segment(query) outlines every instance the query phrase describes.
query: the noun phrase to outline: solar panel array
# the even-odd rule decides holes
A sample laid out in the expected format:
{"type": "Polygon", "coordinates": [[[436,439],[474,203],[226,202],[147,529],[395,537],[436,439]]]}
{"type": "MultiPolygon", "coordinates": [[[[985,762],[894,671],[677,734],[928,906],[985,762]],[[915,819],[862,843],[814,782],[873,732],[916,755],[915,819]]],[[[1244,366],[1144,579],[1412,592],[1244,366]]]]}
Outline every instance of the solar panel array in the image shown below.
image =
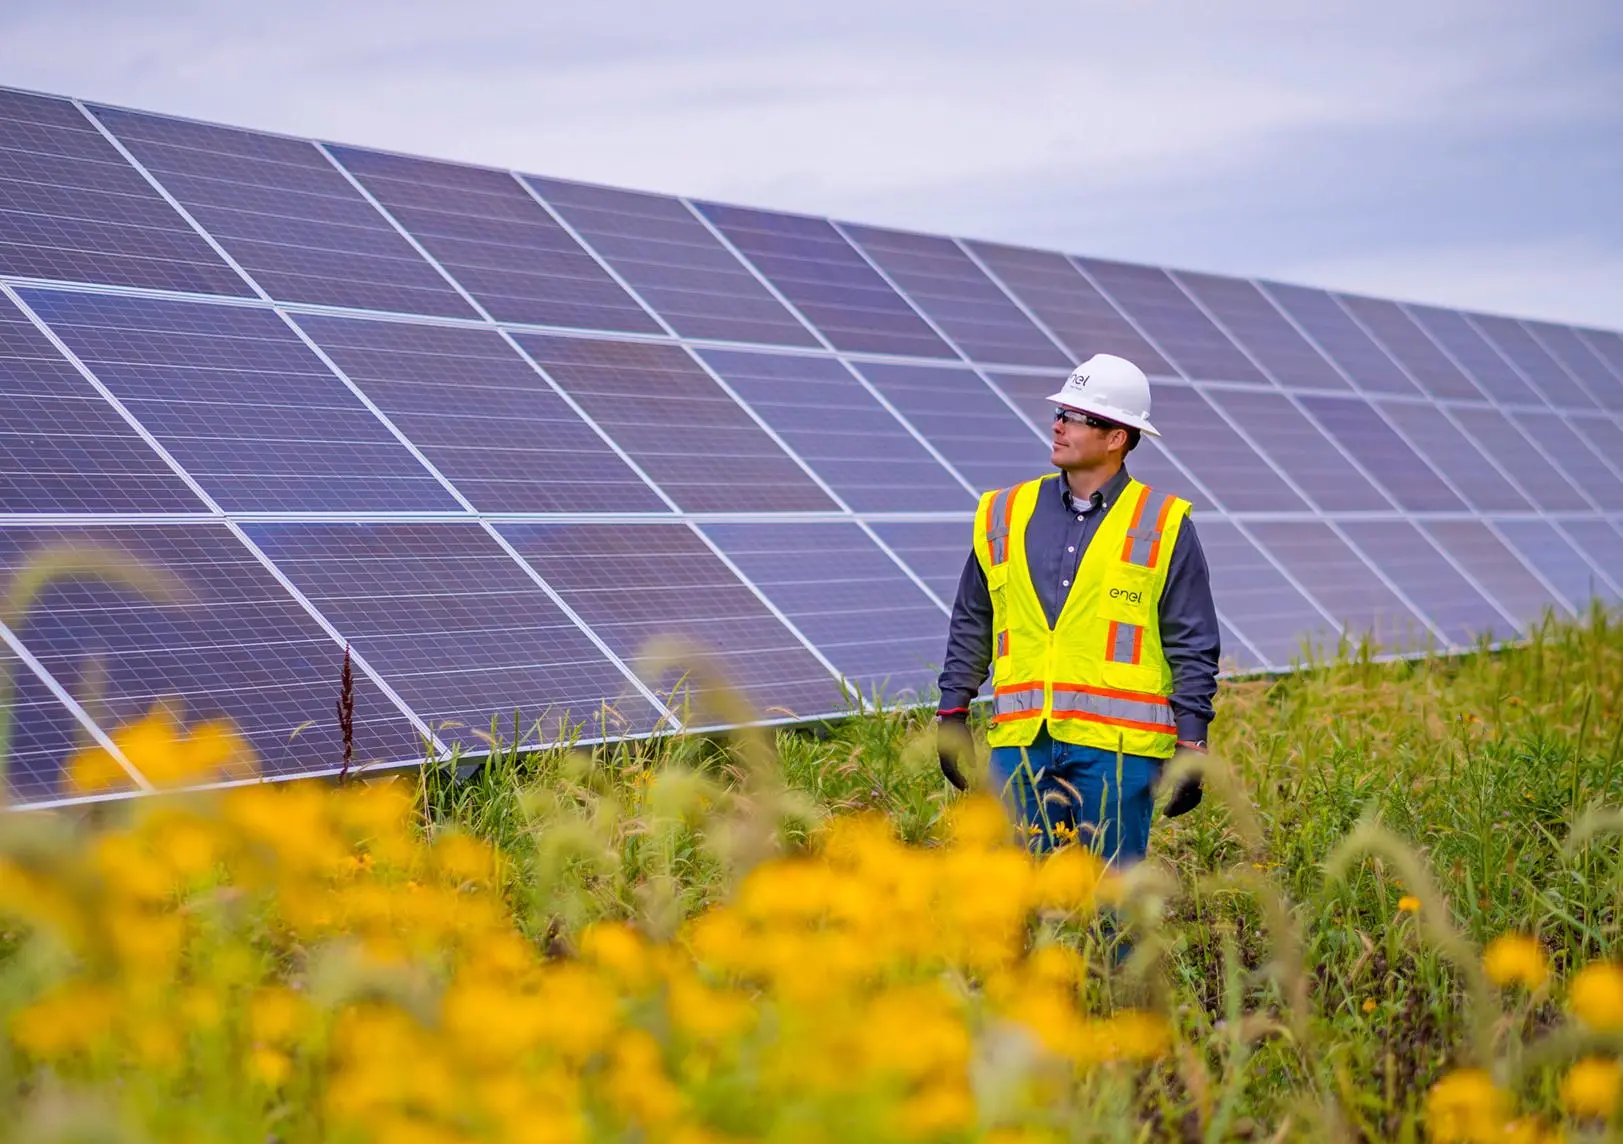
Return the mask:
{"type": "Polygon", "coordinates": [[[27,805],[66,799],[61,763],[165,699],[196,719],[235,719],[274,776],[332,771],[343,749],[334,707],[344,645],[354,648],[356,760],[406,763],[457,744],[480,751],[494,730],[535,742],[640,735],[715,719],[714,676],[648,653],[650,637],[676,634],[709,651],[756,710],[785,721],[842,711],[852,691],[906,700],[931,689],[978,492],[1044,472],[1049,394],[1073,363],[1099,350],[1127,355],[1152,373],[1161,442],[1147,440],[1128,462],[1135,475],[1191,498],[1213,571],[1228,670],[1280,669],[1349,629],[1398,652],[1517,637],[1541,616],[1623,594],[1623,336],[1582,329],[644,194],[200,124],[29,93],[0,90],[0,569],[8,579],[40,550],[71,548],[82,567],[131,556],[164,578],[143,590],[104,574],[55,583],[4,626],[10,799],[27,805]]]}

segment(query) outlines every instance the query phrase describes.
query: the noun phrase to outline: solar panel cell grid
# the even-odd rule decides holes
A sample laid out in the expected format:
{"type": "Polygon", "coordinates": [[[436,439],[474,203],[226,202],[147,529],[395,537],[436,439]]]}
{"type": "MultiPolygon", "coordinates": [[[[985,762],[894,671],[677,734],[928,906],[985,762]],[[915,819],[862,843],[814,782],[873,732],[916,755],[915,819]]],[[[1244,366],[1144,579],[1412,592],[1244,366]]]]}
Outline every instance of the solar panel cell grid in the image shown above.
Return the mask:
{"type": "Polygon", "coordinates": [[[1623,384],[1605,364],[1571,328],[1553,323],[1525,320],[1521,323],[1579,385],[1583,393],[1570,395],[1573,408],[1584,409],[1596,405],[1613,410],[1623,409],[1623,384]]]}
{"type": "Polygon", "coordinates": [[[1304,640],[1321,642],[1334,631],[1322,612],[1263,554],[1246,534],[1227,521],[1201,519],[1196,527],[1210,570],[1214,597],[1221,601],[1221,609],[1266,659],[1267,667],[1286,668],[1302,656],[1304,640]]]}
{"type": "Polygon", "coordinates": [[[1368,392],[1415,396],[1421,392],[1388,353],[1368,334],[1327,291],[1264,281],[1261,286],[1359,387],[1368,392]]]}
{"type": "Polygon", "coordinates": [[[880,690],[887,701],[898,701],[929,693],[935,682],[945,643],[943,612],[854,524],[835,523],[708,524],[704,530],[737,566],[866,696],[880,690]]]}
{"type": "Polygon", "coordinates": [[[841,363],[831,359],[705,349],[700,357],[855,511],[935,511],[971,505],[973,497],[841,363]]]}
{"type": "Polygon", "coordinates": [[[265,310],[117,296],[28,291],[26,301],[207,492],[229,511],[458,510],[459,504],[363,404],[277,316],[265,310]]]}
{"type": "Polygon", "coordinates": [[[899,522],[879,523],[872,526],[881,541],[900,557],[917,576],[924,580],[944,603],[951,605],[956,597],[960,576],[971,553],[973,522],[970,516],[960,521],[899,522]]]}
{"type": "MultiPolygon", "coordinates": [[[[143,580],[163,587],[144,593],[96,576],[53,583],[35,602],[15,633],[46,669],[109,730],[139,718],[160,700],[177,703],[185,725],[223,716],[232,719],[254,747],[264,773],[286,775],[338,767],[343,747],[332,705],[339,692],[342,650],[222,524],[204,522],[186,525],[0,527],[0,574],[9,579],[28,556],[45,548],[66,547],[144,566],[143,580]]],[[[363,674],[354,679],[356,762],[409,762],[422,758],[408,720],[363,674]]],[[[35,790],[56,781],[53,771],[36,763],[35,790]]]]}
{"type": "Polygon", "coordinates": [[[1066,367],[1072,364],[1067,357],[951,239],[845,224],[842,229],[968,357],[978,362],[1020,365],[1066,367]]]}
{"type": "Polygon", "coordinates": [[[1382,415],[1406,437],[1416,450],[1449,479],[1473,509],[1480,511],[1531,511],[1533,506],[1472,441],[1437,407],[1406,402],[1388,401],[1377,403],[1382,415]]]}
{"type": "Polygon", "coordinates": [[[1408,522],[1347,521],[1339,527],[1368,560],[1378,565],[1434,622],[1452,647],[1470,647],[1484,634],[1496,640],[1514,637],[1514,625],[1412,524],[1408,522]]]}
{"type": "Polygon", "coordinates": [[[769,718],[793,713],[802,717],[839,711],[846,706],[837,680],[688,527],[674,524],[503,525],[501,532],[568,604],[672,709],[685,714],[691,726],[726,721],[731,712],[698,663],[685,658],[662,665],[647,654],[659,650],[651,641],[669,638],[688,642],[721,665],[720,686],[747,701],[752,711],[769,718]]]}
{"type": "Polygon", "coordinates": [[[1603,599],[1613,603],[1623,601],[1623,533],[1602,519],[1562,521],[1560,527],[1588,558],[1592,566],[1602,574],[1595,582],[1596,591],[1603,599]]]}
{"type": "Polygon", "coordinates": [[[677,199],[526,176],[526,180],[601,255],[676,332],[684,337],[813,347],[818,342],[808,329],[677,199]]]}
{"type": "Polygon", "coordinates": [[[966,368],[865,363],[852,363],[973,487],[982,492],[1005,487],[1048,471],[1047,449],[1027,425],[987,384],[966,368]]]}
{"type": "Polygon", "coordinates": [[[23,276],[239,296],[251,294],[247,285],[118,152],[70,102],[0,90],[0,272],[23,276]]]}
{"type": "Polygon", "coordinates": [[[1406,307],[1410,316],[1434,338],[1459,364],[1488,396],[1501,403],[1542,406],[1544,401],[1500,352],[1486,340],[1463,314],[1453,310],[1410,304],[1406,307]]]}
{"type": "Polygon", "coordinates": [[[0,296],[0,511],[11,513],[128,512],[182,512],[203,510],[203,503],[11,302],[0,296]]]}
{"type": "Polygon", "coordinates": [[[1450,411],[1452,417],[1516,483],[1519,490],[1532,499],[1537,507],[1546,511],[1584,511],[1592,507],[1576,488],[1552,466],[1514,423],[1498,410],[1459,406],[1450,411]]]}
{"type": "Polygon", "coordinates": [[[836,509],[835,503],[685,351],[674,346],[523,335],[519,342],[582,407],[681,508],[688,511],[783,511],[836,509]]]}
{"type": "Polygon", "coordinates": [[[1216,326],[1162,269],[1079,257],[1075,261],[1111,300],[1127,314],[1188,377],[1199,380],[1251,381],[1266,384],[1268,379],[1222,330],[1216,326]]]}
{"type": "Polygon", "coordinates": [[[1607,596],[1608,590],[1603,579],[1587,558],[1549,522],[1540,520],[1512,520],[1496,522],[1495,527],[1528,564],[1539,572],[1567,602],[1581,606],[1593,596],[1607,596]]]}
{"type": "MultiPolygon", "coordinates": [[[[1178,467],[1168,454],[1176,450],[1156,439],[1144,435],[1127,459],[1127,466],[1134,477],[1155,488],[1175,493],[1200,508],[1209,500],[1178,467]]],[[[1050,398],[1063,382],[1059,377],[1018,374],[995,374],[990,378],[1047,437],[1051,431],[1053,403],[1050,398]]],[[[1167,383],[1152,383],[1154,395],[1167,389],[1167,383]]],[[[1152,422],[1158,417],[1152,408],[1152,422]]]]}
{"type": "MultiPolygon", "coordinates": [[[[1283,394],[1210,388],[1205,395],[1247,431],[1265,453],[1315,504],[1328,511],[1390,509],[1389,502],[1283,394]]],[[[1287,501],[1272,493],[1268,502],[1255,499],[1258,490],[1275,487],[1290,488],[1269,471],[1251,475],[1247,469],[1232,495],[1237,502],[1268,510],[1300,509],[1308,507],[1293,491],[1287,501]]],[[[1226,428],[1207,425],[1215,413],[1200,412],[1200,416],[1191,416],[1180,435],[1191,442],[1177,451],[1180,460],[1199,472],[1200,453],[1217,441],[1227,440],[1226,428]]],[[[1254,464],[1267,465],[1260,457],[1254,464]]]]}
{"type": "Polygon", "coordinates": [[[283,301],[472,318],[473,310],[310,143],[100,107],[94,113],[162,184],[271,296],[283,301]]]}
{"type": "Polygon", "coordinates": [[[1523,632],[1538,621],[1548,607],[1565,616],[1567,610],[1509,548],[1483,524],[1477,521],[1429,521],[1420,524],[1498,603],[1504,611],[1516,618],[1523,632]]]}
{"type": "Polygon", "coordinates": [[[1384,651],[1409,651],[1425,649],[1438,641],[1424,620],[1417,616],[1329,526],[1321,522],[1262,522],[1247,526],[1260,543],[1265,546],[1343,627],[1353,641],[1367,635],[1384,651]]]}
{"type": "Polygon", "coordinates": [[[1568,423],[1555,413],[1536,413],[1530,411],[1516,415],[1516,424],[1541,446],[1544,451],[1577,487],[1605,511],[1623,511],[1623,481],[1568,423]]]}
{"type": "Polygon", "coordinates": [[[965,244],[1014,297],[1018,298],[1069,350],[1074,364],[1099,352],[1111,353],[1127,358],[1151,375],[1172,376],[1176,371],[1119,312],[1062,254],[981,242],[970,242],[965,244]]]}
{"type": "Polygon", "coordinates": [[[1411,512],[1456,511],[1465,507],[1460,498],[1437,474],[1382,418],[1378,412],[1362,399],[1305,396],[1300,399],[1303,406],[1388,493],[1399,506],[1411,512]]]}
{"type": "Polygon", "coordinates": [[[1180,271],[1173,276],[1224,325],[1229,334],[1266,369],[1274,381],[1286,389],[1325,389],[1346,391],[1352,386],[1317,349],[1313,347],[1268,298],[1248,281],[1215,275],[1180,271]]]}
{"type": "MultiPolygon", "coordinates": [[[[1580,339],[1609,369],[1618,383],[1623,386],[1623,336],[1616,332],[1586,329],[1579,332],[1580,339]]],[[[1616,403],[1609,406],[1614,412],[1623,412],[1616,403]]]]}
{"type": "Polygon", "coordinates": [[[1578,432],[1598,455],[1608,463],[1619,475],[1623,475],[1623,424],[1616,420],[1600,416],[1585,416],[1574,414],[1566,420],[1578,432]]]}
{"type": "Polygon", "coordinates": [[[493,512],[666,512],[665,503],[498,333],[486,330],[302,316],[297,320],[311,337],[478,510],[493,512]]]}
{"type": "Polygon", "coordinates": [[[1513,319],[1488,315],[1472,315],[1471,320],[1483,333],[1518,369],[1536,391],[1550,404],[1558,408],[1588,410],[1598,409],[1597,403],[1567,372],[1565,368],[1535,339],[1525,326],[1513,319]]]}
{"type": "Polygon", "coordinates": [[[1436,399],[1481,400],[1483,393],[1460,369],[1397,304],[1389,301],[1342,294],[1339,300],[1427,393],[1436,399]]]}
{"type": "Polygon", "coordinates": [[[331,153],[484,309],[496,320],[576,328],[651,333],[661,332],[658,324],[547,212],[516,179],[507,173],[348,148],[331,148],[331,153]]]}
{"type": "Polygon", "coordinates": [[[941,358],[957,357],[916,312],[827,221],[699,202],[698,208],[757,269],[839,350],[941,358]]]}
{"type": "Polygon", "coordinates": [[[74,753],[89,742],[90,736],[74,716],[9,648],[0,644],[0,672],[9,683],[5,701],[9,721],[5,756],[7,767],[4,785],[6,800],[15,803],[38,802],[74,793],[63,783],[62,768],[74,753]]]}
{"type": "Polygon", "coordinates": [[[480,750],[494,718],[498,732],[511,741],[516,723],[524,742],[556,742],[583,728],[585,737],[650,731],[657,715],[646,699],[493,538],[475,523],[401,524],[253,524],[246,530],[292,581],[444,741],[480,750]]]}

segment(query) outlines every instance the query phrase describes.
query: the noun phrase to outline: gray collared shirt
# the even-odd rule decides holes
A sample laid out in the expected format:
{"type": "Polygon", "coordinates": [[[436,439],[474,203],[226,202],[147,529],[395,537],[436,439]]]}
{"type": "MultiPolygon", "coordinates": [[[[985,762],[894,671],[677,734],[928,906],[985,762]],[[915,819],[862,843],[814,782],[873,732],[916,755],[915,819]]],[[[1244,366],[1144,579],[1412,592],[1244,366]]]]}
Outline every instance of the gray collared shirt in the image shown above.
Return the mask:
{"type": "MultiPolygon", "coordinates": [[[[1220,638],[1207,565],[1192,519],[1185,520],[1171,554],[1159,611],[1160,636],[1173,676],[1172,706],[1180,740],[1205,740],[1211,719],[1220,651],[1220,638]]],[[[1124,467],[1085,503],[1075,501],[1063,476],[1043,485],[1024,537],[1026,556],[1036,590],[1050,627],[1056,623],[1084,555],[1108,509],[1119,498],[1130,479],[1124,467]]],[[[972,550],[963,569],[951,615],[946,653],[939,679],[942,712],[967,709],[987,677],[992,657],[992,607],[984,571],[972,550]]]]}

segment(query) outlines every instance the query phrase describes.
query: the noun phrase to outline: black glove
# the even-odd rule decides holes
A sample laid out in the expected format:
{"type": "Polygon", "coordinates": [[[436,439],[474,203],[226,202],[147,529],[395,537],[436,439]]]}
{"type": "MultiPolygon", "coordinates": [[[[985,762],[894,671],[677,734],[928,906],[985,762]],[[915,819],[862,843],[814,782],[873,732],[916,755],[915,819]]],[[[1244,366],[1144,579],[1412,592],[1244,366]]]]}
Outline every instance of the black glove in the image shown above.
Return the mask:
{"type": "MultiPolygon", "coordinates": [[[[1203,792],[1201,776],[1197,773],[1191,773],[1183,776],[1173,788],[1163,812],[1167,818],[1176,818],[1196,808],[1202,800],[1203,792]]],[[[1194,750],[1204,754],[1206,750],[1204,743],[1197,744],[1181,741],[1177,744],[1179,750],[1194,750]]]]}
{"type": "Polygon", "coordinates": [[[967,723],[967,712],[938,714],[937,727],[938,762],[943,775],[958,791],[967,791],[969,786],[960,764],[972,757],[973,746],[967,723]]]}

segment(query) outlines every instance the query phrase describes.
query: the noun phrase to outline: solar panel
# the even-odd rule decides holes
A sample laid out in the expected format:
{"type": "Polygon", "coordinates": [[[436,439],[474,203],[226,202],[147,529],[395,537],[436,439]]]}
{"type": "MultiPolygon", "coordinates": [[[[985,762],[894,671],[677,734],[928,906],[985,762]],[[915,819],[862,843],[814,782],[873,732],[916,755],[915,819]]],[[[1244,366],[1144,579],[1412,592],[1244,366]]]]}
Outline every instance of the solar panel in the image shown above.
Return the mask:
{"type": "Polygon", "coordinates": [[[1065,368],[1075,363],[1026,316],[1002,289],[992,282],[957,244],[947,238],[848,224],[840,227],[953,343],[967,356],[979,362],[1065,368]]]}
{"type": "Polygon", "coordinates": [[[1481,335],[1465,314],[1440,308],[1410,304],[1407,308],[1409,313],[1470,376],[1482,392],[1495,401],[1508,404],[1542,406],[1544,402],[1507,358],[1481,335]]]}
{"type": "Polygon", "coordinates": [[[249,296],[252,291],[75,106],[68,101],[0,90],[0,272],[26,277],[239,296],[249,296]]]}
{"type": "Polygon", "coordinates": [[[424,249],[496,320],[595,330],[658,333],[661,327],[511,174],[350,148],[331,148],[332,154],[424,249]]]}
{"type": "MultiPolygon", "coordinates": [[[[328,635],[222,523],[0,526],[0,571],[8,580],[28,557],[48,548],[77,550],[85,567],[140,564],[145,593],[117,579],[88,572],[49,585],[15,629],[16,636],[41,665],[103,726],[114,727],[145,715],[157,703],[169,704],[186,726],[221,717],[231,718],[256,751],[264,774],[289,774],[341,766],[343,751],[333,704],[339,695],[343,648],[328,635]]],[[[354,679],[354,747],[356,764],[420,761],[424,752],[408,718],[361,672],[354,679]]],[[[13,781],[37,794],[70,795],[50,759],[33,758],[13,781]]],[[[59,749],[61,722],[55,715],[49,727],[22,732],[38,743],[42,735],[59,749]]],[[[23,701],[49,708],[36,681],[25,680],[23,701]]],[[[242,779],[246,772],[217,776],[242,779]]]]}
{"type": "Polygon", "coordinates": [[[1351,385],[1290,321],[1252,282],[1215,275],[1180,271],[1172,276],[1210,312],[1277,384],[1288,389],[1312,389],[1349,390],[1351,385]]]}
{"type": "Polygon", "coordinates": [[[1166,272],[1161,269],[1080,257],[1076,261],[1105,294],[1110,297],[1183,372],[1192,379],[1267,382],[1266,376],[1200,309],[1166,272]]]}
{"type": "Polygon", "coordinates": [[[497,331],[302,315],[297,323],[477,510],[492,512],[667,512],[666,504],[638,474],[497,331]]]}
{"type": "Polygon", "coordinates": [[[545,743],[652,731],[657,716],[652,704],[514,559],[480,525],[471,522],[367,523],[249,523],[244,529],[313,605],[352,641],[354,647],[443,742],[481,749],[494,729],[507,742],[545,743]]]}
{"type": "Polygon", "coordinates": [[[880,522],[873,525],[873,530],[882,542],[901,558],[911,571],[928,585],[940,600],[950,606],[956,597],[960,577],[971,554],[972,519],[966,516],[962,521],[930,521],[880,522]]]}
{"type": "Polygon", "coordinates": [[[1532,511],[1533,506],[1518,489],[1442,410],[1434,406],[1400,401],[1376,402],[1381,414],[1412,446],[1447,478],[1474,510],[1481,511],[1532,511]]]}
{"type": "Polygon", "coordinates": [[[1339,299],[1345,307],[1432,398],[1476,400],[1482,397],[1481,390],[1396,303],[1384,300],[1342,294],[1339,299]]]}
{"type": "Polygon", "coordinates": [[[219,504],[232,511],[457,511],[456,499],[279,317],[267,310],[133,297],[27,290],[20,295],[109,390],[219,504]]]}
{"type": "Polygon", "coordinates": [[[696,208],[839,350],[946,358],[957,357],[906,301],[827,220],[699,202],[696,208]]]}
{"type": "Polygon", "coordinates": [[[945,646],[945,618],[940,608],[854,524],[834,523],[709,524],[703,530],[741,571],[867,696],[880,695],[885,702],[901,701],[931,692],[945,646]]]}
{"type": "Polygon", "coordinates": [[[854,366],[974,488],[981,492],[1005,487],[1049,471],[1047,451],[1041,441],[1033,440],[1030,427],[976,374],[965,368],[858,362],[854,366]]]}
{"type": "Polygon", "coordinates": [[[1098,291],[1068,259],[1058,253],[973,241],[964,245],[998,280],[1006,290],[1051,331],[1070,352],[1075,364],[1101,351],[1125,357],[1153,376],[1174,376],[1177,372],[1105,296],[1098,291]]]}
{"type": "Polygon", "coordinates": [[[1595,409],[1598,405],[1522,324],[1512,319],[1497,316],[1473,315],[1471,320],[1484,334],[1514,365],[1535,391],[1550,404],[1559,408],[1595,409]]]}
{"type": "Polygon", "coordinates": [[[836,504],[682,348],[667,346],[521,334],[518,341],[680,508],[691,512],[833,510],[836,504]]]}
{"type": "Polygon", "coordinates": [[[1405,651],[1425,648],[1436,643],[1436,634],[1326,522],[1257,522],[1247,526],[1252,534],[1346,632],[1356,639],[1360,633],[1370,633],[1380,649],[1387,651],[1405,651]]]}
{"type": "Polygon", "coordinates": [[[1459,497],[1437,474],[1387,423],[1374,408],[1361,398],[1346,398],[1303,396],[1300,403],[1382,487],[1400,507],[1412,512],[1462,510],[1465,506],[1459,497]]]}
{"type": "Polygon", "coordinates": [[[701,339],[800,346],[817,346],[817,339],[681,201],[673,198],[526,176],[526,181],[679,335],[701,339]]]}
{"type": "Polygon", "coordinates": [[[1285,668],[1306,658],[1307,645],[1319,643],[1337,630],[1323,611],[1240,529],[1228,521],[1203,519],[1197,523],[1197,531],[1210,568],[1214,597],[1221,600],[1222,611],[1264,658],[1268,667],[1285,668]]]}
{"type": "Polygon", "coordinates": [[[1342,531],[1370,562],[1380,566],[1398,587],[1433,621],[1449,645],[1467,648],[1485,636],[1491,640],[1515,637],[1515,625],[1511,617],[1503,613],[1422,533],[1408,521],[1348,521],[1341,524],[1342,531]]]}
{"type": "MultiPolygon", "coordinates": [[[[1236,464],[1230,482],[1231,492],[1220,498],[1237,511],[1242,503],[1260,509],[1284,510],[1308,507],[1294,491],[1282,498],[1276,490],[1289,486],[1269,473],[1276,468],[1319,507],[1329,511],[1377,511],[1391,508],[1388,501],[1297,408],[1289,398],[1277,393],[1210,388],[1205,395],[1246,431],[1271,461],[1257,455],[1255,462],[1242,454],[1238,445],[1224,445],[1225,450],[1240,458],[1245,464],[1236,464]],[[1272,466],[1268,472],[1257,470],[1257,465],[1272,466]]],[[[1178,456],[1200,476],[1200,458],[1228,438],[1222,426],[1205,427],[1209,416],[1201,409],[1187,418],[1179,433],[1178,456]]]]}
{"type": "Polygon", "coordinates": [[[29,804],[80,797],[63,785],[63,761],[168,698],[193,719],[236,719],[277,777],[335,770],[343,751],[333,705],[344,642],[355,648],[359,761],[409,765],[449,743],[476,757],[495,733],[535,743],[664,733],[680,724],[724,725],[709,676],[645,658],[656,637],[678,635],[710,656],[759,716],[789,721],[843,711],[849,686],[910,702],[931,697],[969,544],[975,494],[1051,473],[1051,398],[1072,365],[1099,351],[1129,357],[1152,375],[1157,427],[1126,461],[1133,477],[1191,499],[1214,582],[1224,670],[1288,669],[1305,647],[1333,651],[1343,629],[1404,652],[1514,636],[1542,614],[1623,597],[1623,336],[1584,329],[601,187],[0,91],[0,575],[43,542],[88,542],[163,570],[188,589],[169,601],[97,581],[59,585],[15,631],[0,629],[0,668],[13,670],[10,797],[29,804]]]}
{"type": "Polygon", "coordinates": [[[504,524],[499,531],[583,619],[673,710],[690,713],[694,724],[713,723],[726,714],[706,676],[692,674],[696,664],[684,658],[666,665],[648,657],[662,637],[686,640],[722,665],[722,686],[738,694],[765,717],[808,716],[842,711],[847,705],[836,678],[721,561],[695,532],[681,524],[553,524],[504,524]]]}
{"type": "Polygon", "coordinates": [[[0,512],[13,513],[198,512],[203,503],[116,411],[7,298],[0,297],[0,464],[0,512]]]}
{"type": "Polygon", "coordinates": [[[1421,525],[1457,563],[1493,596],[1501,609],[1514,618],[1524,631],[1539,620],[1548,609],[1566,615],[1569,610],[1484,523],[1477,521],[1430,521],[1421,525]]]}
{"type": "Polygon", "coordinates": [[[1374,393],[1418,395],[1420,390],[1404,371],[1352,316],[1327,291],[1270,282],[1258,283],[1328,356],[1363,390],[1374,393]]]}
{"type": "Polygon", "coordinates": [[[472,318],[473,310],[310,142],[95,106],[92,111],[146,169],[269,294],[276,300],[472,318]]]}
{"type": "Polygon", "coordinates": [[[973,504],[973,496],[844,364],[827,358],[705,349],[699,356],[855,511],[945,511],[973,504]]]}

